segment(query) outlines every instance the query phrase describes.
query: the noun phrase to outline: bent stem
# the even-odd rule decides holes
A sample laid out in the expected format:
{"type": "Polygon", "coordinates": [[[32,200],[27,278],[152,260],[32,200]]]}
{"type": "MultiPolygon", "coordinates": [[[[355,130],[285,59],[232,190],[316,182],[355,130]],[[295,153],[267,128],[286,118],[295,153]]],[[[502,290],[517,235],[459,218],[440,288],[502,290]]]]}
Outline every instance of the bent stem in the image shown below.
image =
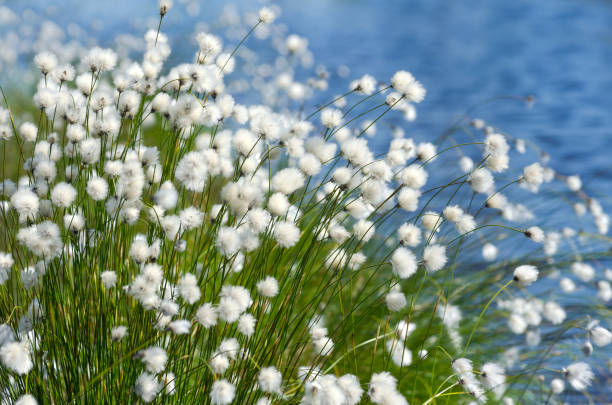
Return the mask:
{"type": "Polygon", "coordinates": [[[508,286],[512,284],[514,280],[511,279],[497,291],[487,303],[481,312],[470,334],[462,353],[465,354],[473,336],[477,328],[485,313],[490,305],[501,292],[505,290],[508,286]]]}

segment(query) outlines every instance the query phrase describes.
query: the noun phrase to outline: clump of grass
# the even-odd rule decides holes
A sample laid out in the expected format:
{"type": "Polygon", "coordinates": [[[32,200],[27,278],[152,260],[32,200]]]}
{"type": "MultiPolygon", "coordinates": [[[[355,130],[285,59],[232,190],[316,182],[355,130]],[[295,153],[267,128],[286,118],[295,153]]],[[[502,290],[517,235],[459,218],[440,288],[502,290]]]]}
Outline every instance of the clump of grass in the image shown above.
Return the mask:
{"type": "MultiPolygon", "coordinates": [[[[0,114],[4,174],[14,174],[2,183],[0,258],[0,391],[6,403],[77,403],[348,404],[461,403],[489,401],[547,403],[581,392],[588,396],[605,395],[604,381],[593,374],[590,364],[600,367],[612,335],[601,322],[610,313],[583,293],[598,279],[597,300],[607,302],[612,296],[609,283],[599,276],[609,248],[608,218],[597,201],[582,190],[580,178],[554,172],[538,152],[535,164],[524,143],[479,120],[461,119],[434,142],[416,142],[397,127],[385,153],[368,145],[389,117],[402,113],[408,122],[414,119],[415,106],[425,98],[425,89],[409,72],[399,71],[385,84],[367,75],[350,83],[348,92],[317,107],[309,105],[307,94],[327,86],[324,72],[305,83],[281,74],[274,85],[291,100],[286,104],[238,104],[224,85],[235,67],[237,51],[260,26],[273,23],[275,10],[264,8],[239,44],[224,54],[221,39],[209,33],[198,33],[195,62],[165,69],[163,65],[170,52],[169,40],[160,30],[172,3],[161,1],[159,28],[146,33],[143,62],[125,66],[111,49],[91,48],[76,70],[48,52],[34,58],[42,75],[34,99],[38,118],[21,123],[8,108],[0,114]],[[553,210],[562,210],[569,201],[580,216],[589,209],[600,235],[575,230],[569,218],[558,227],[548,224],[553,210]]],[[[304,40],[291,36],[286,42],[287,67],[306,50],[304,40]]]]}

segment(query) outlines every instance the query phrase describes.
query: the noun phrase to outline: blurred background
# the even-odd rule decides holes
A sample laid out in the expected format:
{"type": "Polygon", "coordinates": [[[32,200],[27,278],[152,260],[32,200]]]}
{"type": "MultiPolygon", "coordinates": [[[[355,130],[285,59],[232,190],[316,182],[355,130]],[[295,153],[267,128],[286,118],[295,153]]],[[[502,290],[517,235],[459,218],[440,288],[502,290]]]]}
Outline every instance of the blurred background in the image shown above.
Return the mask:
{"type": "MultiPolygon", "coordinates": [[[[611,186],[612,115],[612,2],[602,0],[510,1],[469,0],[281,0],[273,2],[282,10],[279,20],[288,32],[307,37],[315,65],[322,64],[333,74],[340,72],[346,80],[329,80],[332,94],[343,94],[349,80],[368,73],[385,82],[398,69],[410,70],[428,89],[426,100],[418,106],[418,118],[410,130],[434,139],[457,117],[473,105],[500,96],[535,96],[533,104],[507,98],[483,103],[471,113],[514,136],[532,141],[551,155],[550,165],[564,174],[580,174],[589,194],[599,195],[606,206],[605,188],[611,186]]],[[[152,0],[113,0],[97,1],[75,0],[21,0],[0,2],[0,40],[9,46],[0,51],[0,83],[4,86],[19,86],[17,79],[34,70],[30,58],[50,41],[71,42],[115,47],[119,41],[128,49],[148,28],[157,26],[157,2],[152,0]]],[[[170,65],[192,60],[195,47],[194,34],[203,28],[214,32],[220,20],[230,19],[268,3],[253,0],[228,2],[219,0],[175,0],[175,6],[165,19],[162,30],[168,34],[173,48],[170,65]]],[[[238,43],[241,33],[225,33],[225,44],[238,43]]],[[[259,42],[253,38],[247,45],[258,53],[259,42]]]]}

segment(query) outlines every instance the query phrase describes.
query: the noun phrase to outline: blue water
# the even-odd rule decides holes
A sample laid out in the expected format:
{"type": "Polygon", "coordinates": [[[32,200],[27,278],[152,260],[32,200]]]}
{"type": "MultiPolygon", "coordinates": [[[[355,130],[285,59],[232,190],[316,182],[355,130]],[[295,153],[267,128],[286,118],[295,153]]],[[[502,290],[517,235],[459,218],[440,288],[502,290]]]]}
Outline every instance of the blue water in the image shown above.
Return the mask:
{"type": "MultiPolygon", "coordinates": [[[[514,136],[531,140],[551,154],[551,166],[566,174],[580,173],[588,193],[606,195],[612,184],[610,154],[612,145],[612,2],[600,0],[511,1],[469,0],[310,0],[306,1],[283,0],[275,2],[284,10],[279,20],[291,31],[306,37],[318,63],[324,63],[331,72],[340,64],[351,67],[351,78],[370,72],[380,80],[387,80],[397,69],[408,69],[428,88],[427,98],[418,108],[419,117],[412,129],[421,136],[435,138],[450,122],[470,105],[500,95],[535,96],[535,104],[529,109],[524,102],[505,100],[483,105],[475,114],[514,136]]],[[[3,3],[22,12],[28,8],[65,26],[70,22],[77,22],[99,42],[108,44],[117,33],[141,34],[145,26],[155,24],[155,2],[142,0],[94,2],[74,0],[57,0],[51,6],[43,0],[22,0],[3,3]]],[[[216,0],[199,1],[199,13],[195,16],[188,15],[183,1],[178,1],[164,23],[173,41],[175,59],[188,59],[193,48],[183,46],[192,36],[195,22],[214,24],[225,2],[216,0]]],[[[332,94],[345,91],[346,81],[331,80],[332,94]]],[[[238,1],[243,9],[257,10],[261,1],[238,1]]],[[[250,43],[257,50],[257,40],[250,43]]]]}
{"type": "Polygon", "coordinates": [[[582,174],[588,189],[611,184],[612,164],[609,157],[612,148],[612,2],[589,0],[532,1],[528,0],[503,1],[475,0],[446,1],[442,0],[335,1],[316,0],[305,2],[291,2],[284,15],[289,21],[292,29],[309,36],[314,53],[327,62],[335,61],[349,65],[356,74],[371,72],[383,80],[399,68],[410,69],[428,88],[428,97],[419,107],[418,130],[438,134],[452,116],[462,113],[466,106],[497,95],[535,95],[536,101],[532,108],[526,108],[524,103],[504,101],[491,104],[479,110],[478,115],[511,134],[533,140],[552,154],[551,165],[562,171],[582,174]]]}

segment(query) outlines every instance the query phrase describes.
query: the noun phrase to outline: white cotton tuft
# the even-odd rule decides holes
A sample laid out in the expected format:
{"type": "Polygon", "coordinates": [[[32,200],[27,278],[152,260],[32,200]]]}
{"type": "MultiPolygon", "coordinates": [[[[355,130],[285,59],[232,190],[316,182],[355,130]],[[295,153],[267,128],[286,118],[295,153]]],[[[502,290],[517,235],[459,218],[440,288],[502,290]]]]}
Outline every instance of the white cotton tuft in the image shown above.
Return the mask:
{"type": "Polygon", "coordinates": [[[298,227],[292,222],[288,221],[281,221],[276,223],[274,229],[274,238],[280,246],[285,248],[289,248],[295,245],[298,241],[300,237],[300,231],[298,227]]]}
{"type": "Polygon", "coordinates": [[[77,193],[76,189],[71,185],[65,182],[57,183],[51,192],[51,200],[54,205],[65,208],[70,206],[74,201],[76,199],[77,193]]]}
{"type": "Polygon", "coordinates": [[[468,177],[468,181],[473,190],[478,193],[491,193],[494,189],[494,180],[492,175],[490,171],[485,168],[478,168],[471,173],[468,177]]]}
{"type": "Polygon", "coordinates": [[[161,389],[162,387],[158,380],[154,375],[145,372],[140,375],[136,381],[135,386],[135,391],[137,395],[141,397],[144,402],[149,402],[153,401],[161,389]]]}
{"type": "Polygon", "coordinates": [[[363,390],[357,377],[351,374],[345,374],[337,379],[337,384],[344,393],[345,399],[347,405],[355,405],[359,403],[363,394],[363,390]]]}
{"type": "Polygon", "coordinates": [[[22,123],[19,129],[19,133],[22,138],[25,142],[33,142],[35,141],[37,137],[38,129],[35,124],[28,122],[22,123]]]}
{"type": "Polygon", "coordinates": [[[285,168],[276,173],[272,179],[271,185],[273,190],[278,191],[286,195],[291,194],[300,188],[304,186],[305,180],[304,176],[301,171],[295,168],[285,168]]]}
{"type": "Polygon", "coordinates": [[[396,249],[391,258],[391,264],[393,272],[396,275],[401,279],[405,279],[411,276],[416,273],[417,269],[417,261],[415,256],[413,252],[406,248],[402,247],[396,249]]]}
{"type": "Polygon", "coordinates": [[[420,228],[413,224],[409,223],[403,223],[398,230],[398,235],[400,243],[407,246],[414,247],[418,246],[420,244],[422,237],[420,228]]]}
{"type": "Polygon", "coordinates": [[[102,178],[95,175],[88,180],[86,191],[88,195],[95,201],[102,201],[107,197],[108,193],[108,185],[106,181],[102,178]]]}
{"type": "Polygon", "coordinates": [[[423,254],[423,263],[428,272],[434,272],[439,270],[444,267],[447,261],[446,252],[445,247],[441,245],[436,244],[425,247],[423,254]]]}
{"type": "Polygon", "coordinates": [[[398,175],[398,178],[402,184],[406,186],[417,190],[421,188],[426,184],[428,177],[426,170],[418,164],[413,164],[403,169],[398,175]]]}
{"type": "Polygon", "coordinates": [[[13,194],[10,199],[11,205],[17,212],[19,215],[20,222],[24,222],[27,220],[34,220],[38,214],[40,206],[40,202],[38,197],[35,193],[28,189],[20,189],[13,194]]]}
{"type": "Polygon", "coordinates": [[[491,261],[495,260],[498,254],[498,248],[494,245],[490,243],[486,243],[482,248],[482,255],[485,261],[491,261]]]}
{"type": "Polygon", "coordinates": [[[327,108],[321,112],[321,121],[324,126],[329,129],[330,128],[336,127],[342,124],[343,119],[342,112],[339,110],[331,108],[327,108]]]}
{"type": "Polygon", "coordinates": [[[524,232],[526,236],[532,240],[537,243],[542,243],[544,240],[544,236],[545,238],[544,232],[540,228],[536,226],[533,226],[529,228],[524,232]]]}
{"type": "Polygon", "coordinates": [[[124,337],[126,336],[128,331],[127,327],[121,325],[119,326],[113,327],[111,330],[111,339],[116,342],[116,341],[120,341],[124,337]]]}
{"type": "Polygon", "coordinates": [[[596,346],[601,347],[606,346],[612,342],[612,333],[607,329],[600,326],[596,326],[593,328],[589,329],[589,334],[596,346]]]}
{"type": "Polygon", "coordinates": [[[106,270],[108,271],[105,271],[100,274],[100,278],[105,288],[109,289],[115,286],[117,280],[117,276],[115,272],[111,270],[106,270]]]}
{"type": "Polygon", "coordinates": [[[255,330],[256,320],[251,314],[244,313],[239,317],[237,327],[239,332],[243,334],[248,337],[249,337],[253,334],[255,330]]]}
{"type": "Polygon", "coordinates": [[[268,207],[267,207],[271,214],[277,216],[282,217],[286,215],[289,209],[290,205],[289,201],[286,195],[282,193],[278,192],[271,195],[268,201],[268,207]]]}
{"type": "Polygon", "coordinates": [[[274,366],[270,366],[261,369],[258,376],[258,383],[261,390],[267,393],[274,393],[281,394],[282,375],[274,366]]]}
{"type": "Polygon", "coordinates": [[[29,394],[25,394],[20,397],[14,404],[15,405],[38,405],[38,403],[34,396],[33,396],[29,394]]]}
{"type": "Polygon", "coordinates": [[[506,380],[505,371],[503,367],[496,363],[488,362],[483,365],[481,369],[481,375],[482,381],[485,387],[491,390],[496,394],[497,398],[500,398],[503,394],[505,390],[505,382],[506,380]]]}
{"type": "Polygon", "coordinates": [[[537,267],[530,265],[522,265],[515,268],[513,275],[513,279],[518,282],[521,286],[525,287],[530,285],[536,281],[539,273],[537,267]]]}
{"type": "Polygon", "coordinates": [[[173,4],[173,1],[171,0],[159,0],[158,3],[159,12],[161,16],[164,16],[171,8],[173,4]]]}
{"type": "Polygon", "coordinates": [[[264,7],[259,10],[258,14],[259,20],[260,21],[265,24],[269,24],[273,22],[276,17],[276,13],[270,8],[268,7],[264,7]]]}
{"type": "Polygon", "coordinates": [[[189,304],[193,304],[199,300],[201,296],[201,290],[200,290],[196,276],[190,273],[186,273],[186,274],[182,276],[179,282],[179,292],[182,298],[189,304]]]}
{"type": "Polygon", "coordinates": [[[216,325],[217,321],[217,311],[211,303],[206,303],[199,307],[196,313],[196,318],[197,322],[205,328],[209,328],[216,325]]]}
{"type": "Polygon", "coordinates": [[[277,280],[273,276],[268,276],[264,279],[259,281],[256,286],[259,294],[263,296],[268,298],[275,297],[278,293],[279,289],[277,280]]]}
{"type": "Polygon", "coordinates": [[[140,351],[138,355],[142,361],[145,365],[146,370],[152,373],[159,373],[163,371],[165,367],[166,362],[168,358],[166,351],[162,348],[158,346],[153,346],[146,349],[140,351]]]}
{"type": "Polygon", "coordinates": [[[405,307],[407,303],[407,300],[404,294],[400,291],[391,291],[386,295],[385,299],[387,307],[390,311],[396,312],[399,311],[405,307]]]}
{"type": "Polygon", "coordinates": [[[552,380],[550,385],[552,393],[556,394],[560,394],[564,391],[565,387],[565,383],[562,379],[556,378],[552,380]]]}
{"type": "Polygon", "coordinates": [[[222,255],[226,257],[230,257],[237,253],[241,246],[240,236],[238,232],[235,228],[229,227],[221,227],[218,232],[217,237],[216,244],[215,244],[217,248],[222,255]]]}
{"type": "Polygon", "coordinates": [[[575,192],[579,191],[582,187],[582,182],[579,176],[578,175],[574,175],[572,176],[568,176],[566,180],[567,185],[570,190],[575,192]]]}
{"type": "Polygon", "coordinates": [[[28,373],[33,367],[33,363],[30,356],[29,343],[24,341],[25,342],[13,342],[5,343],[0,349],[0,359],[5,367],[18,374],[23,375],[28,373]]]}
{"type": "Polygon", "coordinates": [[[397,91],[409,102],[420,103],[425,97],[426,91],[420,82],[417,81],[411,73],[402,70],[395,73],[391,79],[391,86],[397,91]]]}
{"type": "Polygon", "coordinates": [[[404,188],[399,192],[398,199],[398,203],[399,207],[408,212],[413,212],[417,210],[418,206],[419,198],[421,194],[418,190],[410,188],[404,188]]]}
{"type": "Polygon", "coordinates": [[[537,192],[540,186],[544,180],[544,168],[537,162],[525,167],[523,171],[523,178],[528,185],[532,191],[537,192]]]}
{"type": "Polygon", "coordinates": [[[235,396],[235,386],[225,379],[221,379],[214,382],[211,389],[210,393],[211,403],[214,405],[226,405],[230,404],[233,400],[235,396]]]}
{"type": "Polygon", "coordinates": [[[577,362],[570,365],[563,370],[565,376],[570,385],[577,391],[582,391],[586,389],[591,383],[592,379],[594,378],[594,374],[588,364],[583,362],[577,362]]]}

